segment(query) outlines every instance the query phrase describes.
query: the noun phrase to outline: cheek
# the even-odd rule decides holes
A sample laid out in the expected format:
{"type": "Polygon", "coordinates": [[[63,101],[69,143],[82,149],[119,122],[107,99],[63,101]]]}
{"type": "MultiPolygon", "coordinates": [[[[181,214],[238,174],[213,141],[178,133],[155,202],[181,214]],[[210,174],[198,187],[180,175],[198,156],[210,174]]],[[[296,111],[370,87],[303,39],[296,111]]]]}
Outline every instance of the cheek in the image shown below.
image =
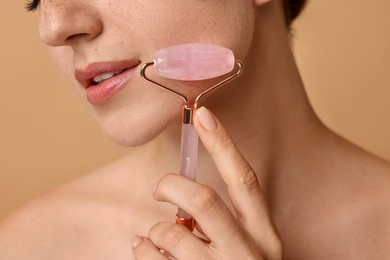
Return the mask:
{"type": "Polygon", "coordinates": [[[181,0],[171,0],[169,3],[151,7],[146,5],[142,12],[145,16],[143,18],[145,22],[136,30],[143,36],[139,37],[147,44],[150,52],[160,48],[180,43],[197,42],[202,42],[216,44],[232,49],[238,57],[243,58],[247,53],[252,40],[254,19],[254,8],[251,0],[234,0],[186,1],[185,5],[181,0]]]}
{"type": "Polygon", "coordinates": [[[48,47],[48,50],[51,57],[54,62],[62,74],[66,76],[68,78],[71,76],[70,73],[72,70],[72,56],[73,58],[72,50],[70,47],[64,46],[60,46],[62,47],[48,47]]]}
{"type": "Polygon", "coordinates": [[[76,86],[80,86],[74,76],[74,56],[72,48],[68,46],[62,46],[58,47],[48,47],[48,50],[50,55],[56,66],[60,72],[67,80],[70,84],[76,91],[81,93],[82,88],[76,86]]]}

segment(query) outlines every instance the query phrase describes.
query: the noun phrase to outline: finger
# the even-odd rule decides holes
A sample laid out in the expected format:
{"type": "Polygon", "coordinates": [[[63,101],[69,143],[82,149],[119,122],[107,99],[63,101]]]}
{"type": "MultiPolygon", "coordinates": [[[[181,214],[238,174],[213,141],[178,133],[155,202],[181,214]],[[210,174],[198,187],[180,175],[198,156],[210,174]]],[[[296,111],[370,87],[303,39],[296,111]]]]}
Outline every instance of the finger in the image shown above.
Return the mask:
{"type": "Polygon", "coordinates": [[[151,241],[158,247],[163,249],[169,252],[173,256],[177,259],[210,259],[210,249],[208,245],[203,242],[199,239],[185,227],[181,225],[170,223],[165,222],[161,222],[152,227],[149,232],[148,236],[151,241]]]}
{"type": "Polygon", "coordinates": [[[183,209],[192,216],[201,227],[203,232],[211,242],[211,245],[216,248],[229,248],[244,240],[242,229],[238,226],[235,218],[226,205],[214,190],[204,185],[192,181],[176,174],[168,174],[161,179],[157,184],[153,195],[156,200],[169,202],[183,209]]]}
{"type": "Polygon", "coordinates": [[[143,237],[135,236],[132,243],[133,251],[134,258],[137,260],[151,260],[149,259],[158,260],[166,260],[170,259],[168,257],[163,255],[157,247],[147,238],[143,237]]]}
{"type": "Polygon", "coordinates": [[[238,219],[242,226],[255,238],[259,238],[260,233],[263,237],[274,233],[274,231],[262,191],[258,182],[256,174],[249,164],[241,154],[221,124],[210,111],[202,107],[197,110],[195,117],[194,125],[205,147],[210,154],[227,186],[233,206],[236,211],[238,219]]]}

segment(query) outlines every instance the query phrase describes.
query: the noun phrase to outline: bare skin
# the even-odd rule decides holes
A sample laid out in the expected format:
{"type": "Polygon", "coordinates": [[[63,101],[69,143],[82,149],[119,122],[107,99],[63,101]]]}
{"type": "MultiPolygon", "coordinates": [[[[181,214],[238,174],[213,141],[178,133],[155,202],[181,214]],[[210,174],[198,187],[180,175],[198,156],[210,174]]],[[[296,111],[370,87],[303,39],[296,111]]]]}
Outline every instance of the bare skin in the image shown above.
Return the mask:
{"type": "MultiPolygon", "coordinates": [[[[390,165],[342,139],[325,127],[314,114],[307,99],[289,47],[288,36],[281,17],[281,12],[275,1],[266,5],[259,4],[256,14],[258,20],[251,47],[244,61],[246,66],[245,75],[233,84],[220,91],[218,96],[210,97],[204,105],[214,112],[220,123],[220,127],[226,128],[234,142],[255,172],[267,207],[262,207],[259,217],[270,217],[276,226],[276,230],[270,225],[251,227],[259,234],[270,229],[269,243],[275,245],[280,241],[273,236],[275,231],[283,245],[283,259],[389,259],[390,223],[390,165]]],[[[177,171],[179,142],[178,122],[174,121],[159,135],[150,142],[130,150],[129,155],[107,166],[73,181],[29,203],[2,221],[0,225],[0,259],[155,259],[144,257],[153,253],[151,245],[159,241],[158,235],[149,232],[156,223],[163,221],[173,221],[177,206],[156,200],[169,200],[169,194],[178,199],[177,204],[183,203],[187,192],[171,187],[183,185],[183,180],[165,174],[177,171]],[[150,237],[138,247],[132,252],[132,237],[137,234],[150,237]],[[158,187],[153,191],[155,182],[158,187]]],[[[199,181],[215,190],[232,211],[236,207],[230,203],[226,185],[220,176],[226,177],[225,171],[219,174],[214,164],[226,164],[225,157],[212,159],[208,153],[214,148],[209,142],[222,142],[230,139],[219,128],[214,132],[209,133],[197,125],[200,136],[206,141],[199,153],[199,181]]],[[[236,160],[231,160],[233,169],[242,158],[227,148],[222,154],[228,156],[234,153],[236,160]]],[[[236,253],[245,246],[238,243],[236,253]]],[[[263,243],[260,248],[269,248],[263,243]]]]}

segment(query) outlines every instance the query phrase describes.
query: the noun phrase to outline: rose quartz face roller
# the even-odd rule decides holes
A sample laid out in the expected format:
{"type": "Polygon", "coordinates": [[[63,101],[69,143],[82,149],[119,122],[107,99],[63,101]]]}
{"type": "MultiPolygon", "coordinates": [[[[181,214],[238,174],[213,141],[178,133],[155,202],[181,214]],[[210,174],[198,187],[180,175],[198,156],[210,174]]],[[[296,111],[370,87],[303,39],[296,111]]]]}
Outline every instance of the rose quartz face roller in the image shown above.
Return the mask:
{"type": "MultiPolygon", "coordinates": [[[[177,45],[158,50],[155,54],[153,62],[145,63],[141,68],[141,74],[142,78],[157,85],[158,86],[182,98],[184,102],[183,108],[182,119],[181,154],[181,159],[180,174],[192,180],[196,181],[196,170],[198,147],[198,137],[192,122],[194,110],[198,107],[199,100],[206,95],[224,84],[237,77],[243,72],[243,63],[239,60],[235,60],[233,52],[229,49],[215,45],[191,43],[187,44],[177,45]],[[154,66],[155,74],[170,79],[186,81],[195,81],[204,80],[230,73],[228,77],[198,95],[193,103],[189,102],[186,96],[163,85],[151,79],[146,76],[146,69],[150,66],[154,66]],[[237,71],[233,73],[235,66],[237,71]]],[[[186,212],[179,208],[176,219],[176,223],[184,225],[193,231],[195,223],[192,217],[186,212]]]]}

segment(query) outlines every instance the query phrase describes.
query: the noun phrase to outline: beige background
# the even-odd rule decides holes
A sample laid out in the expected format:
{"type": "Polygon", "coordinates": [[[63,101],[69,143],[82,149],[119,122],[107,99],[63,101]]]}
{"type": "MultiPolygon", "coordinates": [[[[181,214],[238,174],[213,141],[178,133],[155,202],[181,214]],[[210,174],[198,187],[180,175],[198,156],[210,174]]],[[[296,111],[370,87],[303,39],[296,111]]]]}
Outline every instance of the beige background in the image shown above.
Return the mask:
{"type": "MultiPolygon", "coordinates": [[[[101,165],[125,153],[126,149],[110,142],[101,132],[86,108],[70,89],[52,64],[43,45],[39,41],[37,30],[37,14],[27,14],[23,8],[24,0],[3,2],[0,12],[1,37],[0,60],[1,85],[0,104],[0,217],[32,197],[101,165]]],[[[325,123],[340,134],[382,157],[390,159],[390,33],[390,0],[309,0],[310,4],[295,26],[294,47],[310,98],[315,108],[325,123]]]]}

